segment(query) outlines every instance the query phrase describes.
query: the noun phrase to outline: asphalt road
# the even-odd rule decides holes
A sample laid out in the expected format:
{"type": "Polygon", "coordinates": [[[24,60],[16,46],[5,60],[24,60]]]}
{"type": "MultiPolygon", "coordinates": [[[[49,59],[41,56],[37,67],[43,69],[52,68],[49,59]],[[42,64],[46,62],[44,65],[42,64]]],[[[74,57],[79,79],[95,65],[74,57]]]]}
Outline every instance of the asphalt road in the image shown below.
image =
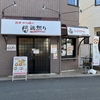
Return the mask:
{"type": "Polygon", "coordinates": [[[8,81],[0,82],[0,100],[100,100],[100,78],[99,76],[96,76],[92,77],[79,77],[73,78],[75,77],[68,78],[50,79],[40,79],[24,81],[8,81]]]}

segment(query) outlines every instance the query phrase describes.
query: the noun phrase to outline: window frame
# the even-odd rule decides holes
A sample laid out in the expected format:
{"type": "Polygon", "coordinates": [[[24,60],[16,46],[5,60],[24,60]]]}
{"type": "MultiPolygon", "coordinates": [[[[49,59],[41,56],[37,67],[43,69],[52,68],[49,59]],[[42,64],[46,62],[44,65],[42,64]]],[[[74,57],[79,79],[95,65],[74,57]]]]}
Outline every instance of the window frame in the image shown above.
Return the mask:
{"type": "Polygon", "coordinates": [[[100,37],[100,31],[98,31],[97,30],[96,35],[100,37]]]}
{"type": "Polygon", "coordinates": [[[67,0],[67,4],[71,6],[74,6],[78,7],[79,5],[79,0],[75,0],[76,3],[74,4],[69,3],[68,0],[67,0]]]}
{"type": "MultiPolygon", "coordinates": [[[[72,39],[72,44],[70,45],[73,45],[73,55],[67,55],[67,50],[66,52],[66,56],[62,56],[62,55],[61,53],[61,58],[75,58],[76,56],[76,38],[68,37],[62,36],[61,39],[61,51],[62,49],[62,39],[65,39],[63,38],[68,39],[72,39]]],[[[67,48],[67,42],[66,44],[66,50],[67,48]]]]}
{"type": "Polygon", "coordinates": [[[97,0],[95,0],[95,6],[100,6],[100,2],[99,4],[97,4],[97,0]]]}
{"type": "Polygon", "coordinates": [[[84,44],[89,44],[89,37],[85,37],[84,40],[84,44]]]}

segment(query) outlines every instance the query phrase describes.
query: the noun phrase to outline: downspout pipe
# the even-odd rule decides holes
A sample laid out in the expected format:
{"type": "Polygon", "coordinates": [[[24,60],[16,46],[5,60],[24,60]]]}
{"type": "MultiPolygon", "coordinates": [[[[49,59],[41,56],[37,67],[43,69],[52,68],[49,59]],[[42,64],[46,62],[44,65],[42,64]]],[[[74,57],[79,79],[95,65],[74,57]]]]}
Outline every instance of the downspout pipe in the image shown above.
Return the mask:
{"type": "MultiPolygon", "coordinates": [[[[59,75],[61,72],[61,36],[59,36],[59,75]]],[[[59,11],[58,9],[59,13],[59,21],[61,21],[60,8],[60,0],[59,1],[59,11]]],[[[60,28],[61,28],[61,27],[60,26],[60,28]]]]}

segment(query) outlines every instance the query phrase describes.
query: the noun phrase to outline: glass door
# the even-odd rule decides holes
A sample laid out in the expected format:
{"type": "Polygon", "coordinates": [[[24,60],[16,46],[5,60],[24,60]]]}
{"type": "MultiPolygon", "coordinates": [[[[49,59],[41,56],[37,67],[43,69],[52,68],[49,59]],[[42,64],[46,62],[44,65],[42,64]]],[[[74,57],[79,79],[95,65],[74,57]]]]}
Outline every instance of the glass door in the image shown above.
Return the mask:
{"type": "Polygon", "coordinates": [[[20,56],[27,56],[28,58],[28,72],[29,74],[36,73],[50,73],[50,53],[49,42],[50,44],[49,40],[50,42],[49,38],[45,38],[33,37],[18,37],[17,40],[18,44],[17,49],[18,47],[17,51],[17,55],[20,56]],[[35,50],[33,53],[32,49],[36,49],[35,50]],[[36,51],[37,49],[38,53],[36,51]]]}

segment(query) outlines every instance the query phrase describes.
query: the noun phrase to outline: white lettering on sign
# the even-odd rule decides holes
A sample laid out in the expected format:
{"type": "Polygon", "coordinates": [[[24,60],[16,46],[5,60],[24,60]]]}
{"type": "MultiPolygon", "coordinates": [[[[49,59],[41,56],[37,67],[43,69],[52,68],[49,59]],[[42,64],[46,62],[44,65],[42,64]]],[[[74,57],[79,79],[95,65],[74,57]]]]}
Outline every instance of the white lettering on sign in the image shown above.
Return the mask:
{"type": "Polygon", "coordinates": [[[7,47],[7,51],[16,51],[16,45],[12,44],[8,44],[7,47]]]}

